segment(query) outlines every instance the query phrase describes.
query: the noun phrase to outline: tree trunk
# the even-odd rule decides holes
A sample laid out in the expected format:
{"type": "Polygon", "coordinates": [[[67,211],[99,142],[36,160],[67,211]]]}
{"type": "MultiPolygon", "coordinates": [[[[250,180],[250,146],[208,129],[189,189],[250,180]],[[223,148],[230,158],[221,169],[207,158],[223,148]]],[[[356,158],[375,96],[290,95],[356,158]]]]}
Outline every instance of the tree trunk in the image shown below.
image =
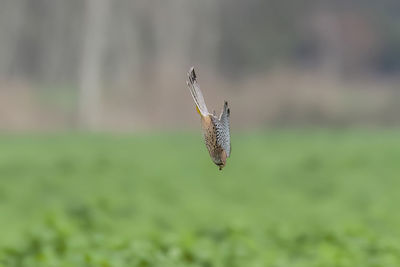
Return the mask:
{"type": "Polygon", "coordinates": [[[110,0],[86,0],[86,22],[84,34],[83,52],[82,56],[81,69],[80,92],[80,121],[82,126],[93,130],[99,128],[101,121],[101,86],[102,82],[101,78],[102,66],[106,37],[106,28],[110,13],[110,0]]]}

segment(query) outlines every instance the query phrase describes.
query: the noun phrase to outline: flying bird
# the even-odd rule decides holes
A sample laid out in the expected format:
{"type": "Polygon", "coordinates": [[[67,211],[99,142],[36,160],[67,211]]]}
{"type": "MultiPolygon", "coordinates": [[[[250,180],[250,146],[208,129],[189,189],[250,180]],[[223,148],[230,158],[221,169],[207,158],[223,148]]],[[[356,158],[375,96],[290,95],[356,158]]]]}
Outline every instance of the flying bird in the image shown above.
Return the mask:
{"type": "Polygon", "coordinates": [[[196,109],[200,116],[203,134],[206,146],[213,162],[218,166],[220,171],[226,165],[226,161],[229,156],[231,151],[230,132],[230,110],[226,101],[224,103],[223,109],[219,117],[216,116],[215,111],[211,114],[208,110],[198,83],[196,74],[194,68],[192,67],[187,74],[188,76],[187,85],[190,91],[196,105],[196,109]]]}

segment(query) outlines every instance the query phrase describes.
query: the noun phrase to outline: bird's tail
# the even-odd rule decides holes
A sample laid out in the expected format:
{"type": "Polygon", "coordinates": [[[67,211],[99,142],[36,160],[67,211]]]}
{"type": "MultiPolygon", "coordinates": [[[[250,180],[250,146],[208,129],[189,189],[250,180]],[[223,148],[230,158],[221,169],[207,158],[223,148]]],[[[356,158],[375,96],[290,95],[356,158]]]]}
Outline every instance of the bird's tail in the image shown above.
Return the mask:
{"type": "Polygon", "coordinates": [[[207,107],[205,103],[204,98],[201,91],[196,79],[196,74],[193,66],[189,71],[188,73],[188,77],[187,84],[192,96],[194,101],[196,105],[197,110],[200,115],[205,116],[209,114],[207,107]]]}

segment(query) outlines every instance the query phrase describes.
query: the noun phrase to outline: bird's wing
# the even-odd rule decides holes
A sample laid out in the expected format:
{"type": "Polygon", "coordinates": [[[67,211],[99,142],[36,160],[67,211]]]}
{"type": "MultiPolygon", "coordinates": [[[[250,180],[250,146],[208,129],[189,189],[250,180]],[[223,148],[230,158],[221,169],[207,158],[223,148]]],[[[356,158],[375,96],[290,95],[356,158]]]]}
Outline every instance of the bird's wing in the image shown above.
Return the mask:
{"type": "Polygon", "coordinates": [[[228,106],[228,103],[225,101],[223,110],[220,116],[219,120],[216,120],[217,139],[217,143],[224,149],[227,154],[227,157],[231,156],[230,155],[231,150],[230,133],[230,110],[228,106]]]}
{"type": "Polygon", "coordinates": [[[203,116],[205,116],[209,115],[209,113],[199,86],[197,82],[197,77],[195,73],[193,66],[188,72],[188,76],[187,85],[190,91],[194,101],[200,114],[203,116]]]}

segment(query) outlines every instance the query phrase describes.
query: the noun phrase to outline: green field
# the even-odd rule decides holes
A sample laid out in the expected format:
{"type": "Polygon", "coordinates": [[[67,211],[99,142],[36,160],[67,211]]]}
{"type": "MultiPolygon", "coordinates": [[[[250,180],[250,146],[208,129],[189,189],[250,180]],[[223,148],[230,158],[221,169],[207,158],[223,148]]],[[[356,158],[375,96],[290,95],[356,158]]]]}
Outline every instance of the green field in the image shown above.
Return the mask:
{"type": "Polygon", "coordinates": [[[80,134],[35,136],[0,135],[0,266],[139,266],[144,267],[195,266],[212,267],[311,266],[387,267],[400,265],[400,132],[396,131],[281,131],[233,135],[232,156],[222,172],[209,159],[200,134],[84,135],[80,134]]]}

